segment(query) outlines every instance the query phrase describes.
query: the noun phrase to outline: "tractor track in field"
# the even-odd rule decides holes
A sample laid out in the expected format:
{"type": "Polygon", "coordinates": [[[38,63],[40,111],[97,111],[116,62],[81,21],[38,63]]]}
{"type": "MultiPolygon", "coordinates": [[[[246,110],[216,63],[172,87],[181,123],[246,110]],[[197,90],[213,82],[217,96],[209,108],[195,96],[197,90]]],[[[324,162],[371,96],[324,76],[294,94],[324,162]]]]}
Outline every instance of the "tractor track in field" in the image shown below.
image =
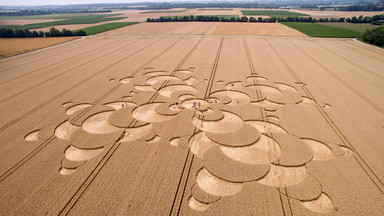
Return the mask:
{"type": "MultiPolygon", "coordinates": [[[[339,138],[343,145],[352,149],[354,153],[353,152],[353,157],[373,183],[382,194],[384,194],[384,184],[364,159],[360,155],[356,150],[356,149],[352,144],[342,132],[332,119],[316,101],[315,106],[319,112],[323,117],[328,124],[339,138]]],[[[302,83],[302,81],[294,71],[289,65],[282,57],[267,39],[265,39],[267,43],[271,48],[276,55],[282,62],[288,70],[297,81],[302,83]]],[[[306,86],[302,86],[303,89],[309,98],[314,98],[312,94],[306,86]]],[[[308,55],[300,49],[296,45],[295,47],[306,55],[308,55]]]]}
{"type": "MultiPolygon", "coordinates": [[[[108,46],[112,44],[118,43],[125,39],[121,39],[123,40],[114,41],[110,43],[103,45],[100,47],[98,47],[95,49],[84,52],[77,55],[71,56],[62,60],[58,61],[60,62],[55,62],[35,69],[31,71],[26,71],[28,72],[19,75],[10,79],[0,82],[0,85],[22,78],[38,72],[42,72],[40,70],[57,64],[59,63],[63,63],[69,60],[73,60],[73,58],[77,58],[82,56],[85,55],[91,54],[94,52],[96,52],[103,49],[108,46]]],[[[22,65],[17,65],[19,66],[23,66],[26,64],[20,64],[22,65]]]]}
{"type": "MultiPolygon", "coordinates": [[[[90,174],[82,184],[60,212],[59,215],[68,215],[72,209],[87,189],[90,186],[101,170],[103,168],[113,155],[115,151],[119,148],[121,142],[116,141],[107,152],[100,161],[90,174]]],[[[174,71],[171,74],[171,75],[175,73],[189,57],[194,51],[200,43],[202,39],[200,39],[187,55],[183,59],[176,67],[174,71]]],[[[146,67],[148,64],[174,46],[178,41],[176,41],[173,45],[140,67],[140,70],[136,70],[138,73],[142,69],[146,67]]],[[[158,89],[148,101],[147,103],[153,102],[156,98],[160,89],[168,83],[168,81],[164,81],[160,88],[158,89]]],[[[129,127],[134,127],[138,120],[134,120],[130,123],[129,127]]],[[[125,132],[123,132],[118,140],[124,136],[125,132]]],[[[131,74],[132,77],[135,74],[131,74]]]]}
{"type": "MultiPolygon", "coordinates": [[[[1,182],[5,179],[24,164],[26,162],[30,159],[50,143],[55,139],[55,136],[51,136],[49,139],[41,144],[33,150],[14,165],[0,176],[0,182],[1,182]]],[[[170,46],[140,67],[133,72],[130,76],[133,76],[148,65],[151,62],[171,48],[178,43],[181,39],[175,42],[170,46]]],[[[96,100],[93,104],[97,104],[117,89],[123,84],[119,83],[111,89],[96,100]]],[[[88,107],[75,118],[78,119],[86,113],[89,109],[88,107]]],[[[48,101],[47,102],[46,104],[57,98],[61,96],[62,94],[58,95],[53,99],[48,101]]],[[[118,61],[120,61],[124,60],[128,57],[126,57],[118,61]]],[[[101,70],[99,73],[100,73],[106,70],[101,70]]],[[[79,85],[83,83],[84,82],[80,82],[79,85]]],[[[71,90],[74,88],[71,88],[67,90],[71,90]]],[[[158,40],[154,42],[155,44],[158,40]]],[[[42,107],[38,107],[36,108],[40,108],[42,107]]],[[[146,48],[150,47],[148,46],[149,47],[144,47],[146,48]]],[[[65,92],[66,93],[69,91],[65,92]]],[[[22,119],[18,120],[19,121],[22,119]]],[[[1,133],[1,128],[0,131],[1,133]]]]}

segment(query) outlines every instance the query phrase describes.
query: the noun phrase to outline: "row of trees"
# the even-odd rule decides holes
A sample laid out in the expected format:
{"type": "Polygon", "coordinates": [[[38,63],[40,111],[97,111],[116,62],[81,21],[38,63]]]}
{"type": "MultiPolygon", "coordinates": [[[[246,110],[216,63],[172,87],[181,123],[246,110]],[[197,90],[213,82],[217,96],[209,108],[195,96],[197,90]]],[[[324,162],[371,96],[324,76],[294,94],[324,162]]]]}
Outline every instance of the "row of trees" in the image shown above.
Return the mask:
{"type": "Polygon", "coordinates": [[[366,32],[364,32],[361,39],[366,42],[368,42],[377,46],[384,47],[384,27],[379,27],[371,30],[367,30],[366,32]]]}
{"type": "Polygon", "coordinates": [[[228,17],[208,16],[196,16],[190,15],[192,16],[181,16],[167,17],[153,18],[149,18],[148,17],[147,22],[187,22],[191,21],[208,22],[248,22],[248,18],[246,17],[240,17],[242,18],[236,17],[228,17]]]}
{"type": "Polygon", "coordinates": [[[371,17],[369,16],[363,17],[362,15],[358,17],[347,18],[346,21],[346,22],[353,23],[367,23],[378,24],[379,20],[384,20],[384,14],[379,14],[381,15],[375,15],[371,17]]]}
{"type": "Polygon", "coordinates": [[[104,10],[30,10],[10,11],[2,11],[0,12],[0,16],[22,16],[41,15],[60,14],[79,13],[101,13],[112,12],[111,10],[107,10],[103,9],[104,10]]]}
{"type": "Polygon", "coordinates": [[[148,17],[147,22],[181,22],[198,21],[202,22],[206,21],[211,22],[266,22],[323,22],[338,22],[361,23],[366,23],[379,24],[378,21],[384,19],[384,14],[380,15],[376,15],[372,17],[365,17],[361,16],[357,18],[356,17],[348,18],[323,18],[317,19],[310,17],[298,17],[276,18],[277,17],[266,18],[258,17],[257,19],[253,17],[249,18],[245,17],[238,18],[232,17],[204,16],[177,16],[171,17],[149,18],[148,17]]]}
{"type": "Polygon", "coordinates": [[[383,5],[378,3],[379,4],[367,4],[353,5],[341,7],[338,7],[338,10],[343,11],[382,11],[384,10],[384,6],[383,5]]]}
{"type": "Polygon", "coordinates": [[[23,30],[2,29],[0,29],[0,37],[3,38],[22,38],[41,37],[60,37],[81,36],[86,36],[87,34],[85,31],[81,30],[74,32],[71,31],[64,28],[60,32],[59,30],[52,27],[49,32],[37,31],[31,31],[27,29],[23,30]]]}

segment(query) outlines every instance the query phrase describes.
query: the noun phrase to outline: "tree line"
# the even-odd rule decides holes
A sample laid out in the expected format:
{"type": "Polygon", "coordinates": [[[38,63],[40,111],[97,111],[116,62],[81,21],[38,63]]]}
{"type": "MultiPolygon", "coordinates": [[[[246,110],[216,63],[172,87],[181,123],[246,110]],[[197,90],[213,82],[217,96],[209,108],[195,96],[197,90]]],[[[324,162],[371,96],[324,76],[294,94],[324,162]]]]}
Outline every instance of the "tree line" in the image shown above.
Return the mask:
{"type": "Polygon", "coordinates": [[[191,21],[208,22],[247,22],[249,18],[245,17],[240,18],[238,17],[230,17],[208,16],[197,16],[191,15],[189,16],[181,16],[165,17],[153,18],[149,18],[148,17],[147,22],[187,22],[191,21]]]}
{"type": "Polygon", "coordinates": [[[349,18],[323,18],[317,19],[310,17],[289,17],[285,18],[273,17],[265,18],[259,17],[257,18],[253,17],[249,18],[245,17],[238,18],[232,17],[206,16],[196,16],[192,15],[188,16],[159,17],[160,18],[148,18],[146,22],[188,22],[192,21],[207,22],[262,22],[339,22],[360,23],[364,23],[379,24],[379,20],[384,20],[384,14],[381,15],[377,15],[370,17],[369,16],[365,17],[362,16],[349,18]]]}
{"type": "Polygon", "coordinates": [[[60,14],[80,13],[101,13],[112,12],[111,10],[107,10],[103,9],[104,10],[30,10],[10,11],[2,11],[0,12],[0,16],[24,16],[41,15],[60,14]]]}
{"type": "Polygon", "coordinates": [[[379,27],[369,30],[369,29],[364,32],[361,38],[364,41],[373,44],[377,46],[384,47],[384,27],[379,27]]]}
{"type": "Polygon", "coordinates": [[[52,27],[48,32],[38,31],[31,31],[27,29],[23,30],[19,30],[5,29],[4,28],[0,29],[0,38],[28,38],[47,37],[60,37],[81,36],[86,36],[87,34],[85,31],[81,30],[73,32],[70,30],[63,28],[62,31],[59,30],[52,27]]]}
{"type": "Polygon", "coordinates": [[[381,15],[377,15],[371,16],[373,17],[367,16],[365,17],[361,15],[362,16],[356,17],[348,18],[347,17],[346,22],[353,23],[364,23],[379,24],[379,20],[384,20],[384,14],[379,14],[381,15]]]}
{"type": "Polygon", "coordinates": [[[384,10],[384,6],[382,4],[376,3],[378,4],[372,4],[372,3],[370,4],[352,5],[348,6],[338,7],[338,10],[341,11],[382,11],[384,10]]]}

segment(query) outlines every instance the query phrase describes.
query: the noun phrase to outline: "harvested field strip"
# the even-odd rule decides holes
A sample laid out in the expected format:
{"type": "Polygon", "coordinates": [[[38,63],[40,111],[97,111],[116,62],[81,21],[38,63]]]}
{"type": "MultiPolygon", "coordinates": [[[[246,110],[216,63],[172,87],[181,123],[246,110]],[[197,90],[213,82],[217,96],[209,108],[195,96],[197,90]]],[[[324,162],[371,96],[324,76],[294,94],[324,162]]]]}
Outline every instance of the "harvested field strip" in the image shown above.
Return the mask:
{"type": "Polygon", "coordinates": [[[241,10],[242,14],[245,16],[256,16],[258,15],[263,16],[267,16],[281,18],[291,17],[300,16],[310,16],[307,14],[300,13],[287,11],[281,10],[241,10]]]}
{"type": "MultiPolygon", "coordinates": [[[[119,148],[121,142],[115,142],[95,168],[87,178],[86,180],[72,197],[65,207],[60,211],[59,215],[67,215],[71,210],[88,187],[93,181],[104,166],[113,155],[115,151],[119,148]]],[[[192,49],[184,58],[175,69],[172,73],[175,73],[182,65],[188,58],[200,43],[202,41],[200,40],[199,40],[192,49]]],[[[142,65],[137,71],[139,71],[146,67],[153,60],[164,53],[164,52],[162,53],[146,63],[146,64],[142,65]]],[[[149,103],[153,102],[158,94],[157,90],[149,100],[148,103],[149,103]]],[[[129,124],[133,126],[134,126],[136,122],[135,123],[136,119],[134,121],[129,124]]],[[[166,81],[161,85],[163,86],[168,81],[166,81]]],[[[177,42],[172,45],[174,45],[178,42],[177,40],[177,42]]],[[[121,137],[124,135],[122,133],[121,137]]],[[[118,84],[119,86],[122,84],[118,84]]],[[[134,74],[130,75],[133,76],[134,74]]]]}
{"type": "Polygon", "coordinates": [[[301,36],[306,37],[306,35],[298,31],[285,26],[279,23],[237,23],[225,22],[221,22],[215,30],[213,34],[226,35],[264,35],[287,36],[301,36]]]}
{"type": "Polygon", "coordinates": [[[189,23],[186,25],[182,25],[176,28],[170,32],[168,33],[175,34],[184,33],[189,34],[194,31],[194,30],[199,29],[200,23],[189,23]]]}
{"type": "MultiPolygon", "coordinates": [[[[74,58],[84,56],[84,57],[89,54],[91,54],[97,52],[101,49],[104,49],[110,45],[117,44],[115,43],[119,43],[124,40],[122,39],[119,40],[110,42],[110,43],[105,44],[101,44],[101,46],[94,49],[91,49],[87,51],[77,54],[79,55],[74,55],[60,61],[60,63],[64,63],[67,61],[69,61],[74,58]]],[[[35,69],[19,75],[11,78],[2,82],[0,82],[0,85],[13,81],[17,79],[23,78],[27,76],[31,75],[35,73],[41,72],[41,70],[47,67],[49,67],[58,63],[56,62],[51,64],[50,64],[39,67],[35,69]]],[[[20,66],[24,66],[26,65],[22,65],[20,66]]]]}
{"type": "MultiPolygon", "coordinates": [[[[384,194],[384,183],[380,179],[365,161],[359,154],[356,149],[351,143],[344,135],[341,131],[324,110],[317,102],[315,105],[319,112],[324,118],[330,126],[335,132],[343,143],[343,145],[348,147],[352,149],[356,154],[353,155],[355,159],[367,175],[380,191],[384,194]]],[[[294,71],[289,65],[283,58],[270,43],[267,39],[265,39],[271,48],[277,56],[284,64],[292,75],[298,82],[303,83],[302,81],[294,71]]],[[[305,86],[302,87],[309,98],[314,98],[309,89],[305,86]]],[[[314,61],[319,63],[309,55],[304,52],[304,51],[294,44],[293,44],[296,48],[302,52],[314,61]]],[[[362,94],[357,94],[361,97],[365,98],[362,94]]],[[[345,85],[344,81],[337,79],[345,85]]],[[[324,68],[327,72],[331,72],[325,68],[324,68]]],[[[319,66],[323,67],[320,63],[319,66]]],[[[379,109],[378,111],[382,113],[379,109]]],[[[349,83],[348,86],[349,88],[349,83]]]]}
{"type": "Polygon", "coordinates": [[[120,28],[131,25],[139,23],[137,22],[115,22],[113,23],[108,23],[96,26],[94,26],[82,29],[81,30],[85,31],[87,34],[88,35],[96,34],[99,33],[115,29],[120,28]]]}
{"type": "Polygon", "coordinates": [[[314,37],[319,37],[340,38],[353,38],[360,37],[362,33],[353,30],[341,28],[330,26],[323,25],[315,23],[304,23],[286,22],[281,23],[296,30],[297,30],[309,36],[314,37]]]}

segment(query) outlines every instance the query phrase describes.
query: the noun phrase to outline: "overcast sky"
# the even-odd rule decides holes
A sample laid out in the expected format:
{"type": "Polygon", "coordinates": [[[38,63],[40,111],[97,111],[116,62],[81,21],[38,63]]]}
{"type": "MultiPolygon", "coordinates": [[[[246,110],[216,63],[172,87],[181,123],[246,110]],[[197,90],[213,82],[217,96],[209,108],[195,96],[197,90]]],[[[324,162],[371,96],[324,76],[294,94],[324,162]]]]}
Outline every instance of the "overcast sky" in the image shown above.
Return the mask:
{"type": "MultiPolygon", "coordinates": [[[[194,1],[192,0],[0,0],[0,5],[56,5],[77,4],[81,4],[102,3],[124,3],[143,2],[151,2],[180,1],[194,1]]],[[[236,0],[231,0],[234,1],[238,1],[236,0]]]]}

